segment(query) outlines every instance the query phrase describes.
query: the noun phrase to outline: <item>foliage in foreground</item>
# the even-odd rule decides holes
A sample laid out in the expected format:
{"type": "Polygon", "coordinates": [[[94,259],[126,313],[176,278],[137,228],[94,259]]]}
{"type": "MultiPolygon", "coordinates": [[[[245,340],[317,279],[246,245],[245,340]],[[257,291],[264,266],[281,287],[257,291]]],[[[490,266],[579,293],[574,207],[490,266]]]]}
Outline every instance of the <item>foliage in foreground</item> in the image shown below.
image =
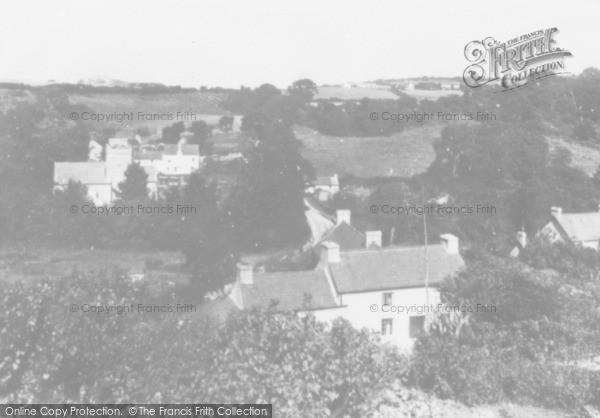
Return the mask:
{"type": "MultiPolygon", "coordinates": [[[[442,398],[453,398],[468,404],[508,401],[520,403],[534,403],[551,408],[576,409],[587,403],[597,403],[600,398],[600,374],[577,367],[577,361],[586,360],[598,355],[600,344],[600,314],[598,307],[600,288],[598,281],[583,284],[580,273],[570,269],[559,272],[547,270],[536,270],[514,260],[504,260],[482,255],[454,280],[448,282],[441,292],[448,305],[474,307],[478,304],[495,305],[496,312],[468,312],[461,315],[469,320],[458,335],[433,331],[420,339],[416,345],[410,374],[412,383],[442,398]]],[[[548,267],[556,261],[542,262],[543,257],[555,255],[556,248],[547,247],[540,249],[536,243],[526,249],[525,261],[535,260],[537,267],[548,267]]],[[[569,248],[571,258],[578,254],[580,261],[595,256],[586,250],[569,248]]],[[[588,269],[598,269],[600,258],[595,254],[596,264],[587,264],[588,269]]],[[[581,269],[581,263],[572,263],[572,269],[581,269]]]]}
{"type": "Polygon", "coordinates": [[[375,337],[367,331],[356,331],[345,321],[338,321],[329,326],[315,321],[313,317],[299,318],[296,314],[256,311],[235,313],[222,323],[193,314],[138,313],[100,314],[69,311],[71,304],[92,304],[114,306],[136,304],[177,306],[177,297],[160,296],[146,286],[132,283],[123,277],[80,276],[46,283],[16,284],[0,289],[0,304],[3,310],[0,320],[0,400],[7,402],[156,402],[182,403],[202,400],[206,402],[271,402],[280,416],[329,416],[330,412],[341,407],[351,416],[364,416],[374,395],[389,385],[403,369],[403,359],[391,348],[381,349],[375,337]]]}

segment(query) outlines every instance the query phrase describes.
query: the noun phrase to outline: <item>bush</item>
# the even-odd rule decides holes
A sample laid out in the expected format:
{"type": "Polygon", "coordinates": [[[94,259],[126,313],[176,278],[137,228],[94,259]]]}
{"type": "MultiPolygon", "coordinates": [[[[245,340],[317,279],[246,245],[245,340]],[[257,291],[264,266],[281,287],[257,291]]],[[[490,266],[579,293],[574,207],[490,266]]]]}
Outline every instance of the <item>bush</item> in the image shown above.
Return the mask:
{"type": "Polygon", "coordinates": [[[404,359],[392,348],[382,348],[376,336],[366,331],[357,331],[346,322],[339,320],[330,325],[318,322],[311,316],[301,318],[292,312],[251,311],[235,312],[222,323],[193,314],[101,313],[70,312],[70,305],[87,303],[108,306],[126,306],[139,303],[146,305],[177,305],[176,297],[151,292],[147,283],[132,283],[121,276],[99,278],[87,275],[43,283],[16,284],[0,288],[0,333],[2,337],[0,345],[0,397],[4,402],[155,403],[223,402],[232,401],[273,403],[278,416],[329,416],[334,408],[352,416],[364,416],[374,395],[394,382],[405,371],[404,359]]]}
{"type": "Polygon", "coordinates": [[[443,298],[449,305],[474,306],[480,304],[495,305],[496,312],[468,312],[462,315],[466,324],[459,334],[434,330],[420,337],[415,347],[409,378],[410,383],[443,398],[452,398],[468,404],[508,401],[523,403],[535,403],[545,407],[576,410],[586,404],[598,400],[598,376],[573,365],[597,352],[599,338],[597,301],[598,293],[594,285],[586,284],[585,291],[574,291],[590,273],[582,271],[581,264],[575,261],[596,256],[583,249],[574,249],[558,259],[553,248],[537,248],[534,243],[525,259],[538,266],[545,266],[560,261],[561,272],[537,271],[513,260],[504,260],[488,256],[480,256],[455,278],[446,282],[441,289],[443,298]]]}

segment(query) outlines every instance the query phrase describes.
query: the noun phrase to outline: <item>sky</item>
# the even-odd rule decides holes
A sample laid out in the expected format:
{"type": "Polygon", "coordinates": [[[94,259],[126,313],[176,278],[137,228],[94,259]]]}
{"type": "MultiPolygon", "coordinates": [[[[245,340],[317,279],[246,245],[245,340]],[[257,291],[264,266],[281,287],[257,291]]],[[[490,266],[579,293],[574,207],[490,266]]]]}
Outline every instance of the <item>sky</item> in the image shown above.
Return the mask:
{"type": "Polygon", "coordinates": [[[540,29],[556,27],[560,30],[555,38],[559,47],[569,50],[574,54],[567,61],[566,71],[577,73],[590,66],[600,67],[600,0],[565,1],[551,0],[540,1],[506,0],[496,2],[376,0],[365,1],[345,0],[189,0],[165,1],[151,0],[53,1],[3,0],[0,4],[0,81],[16,81],[40,83],[49,81],[70,82],[100,77],[135,82],[156,82],[169,85],[222,87],[257,86],[267,82],[282,88],[301,78],[310,78],[319,85],[366,81],[378,79],[426,76],[461,76],[468,63],[464,56],[464,47],[469,42],[491,36],[502,42],[540,29]]]}

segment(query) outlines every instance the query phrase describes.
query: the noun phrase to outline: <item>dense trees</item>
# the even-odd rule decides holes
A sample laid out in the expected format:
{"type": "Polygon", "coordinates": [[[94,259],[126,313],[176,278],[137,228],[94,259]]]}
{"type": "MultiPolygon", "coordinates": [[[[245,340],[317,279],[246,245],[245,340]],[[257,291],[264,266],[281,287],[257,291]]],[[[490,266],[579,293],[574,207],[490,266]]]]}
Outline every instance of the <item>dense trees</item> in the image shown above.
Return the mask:
{"type": "MultiPolygon", "coordinates": [[[[550,206],[561,206],[568,212],[595,210],[599,201],[596,183],[582,171],[571,166],[571,153],[565,148],[558,148],[550,152],[546,139],[529,125],[511,124],[498,122],[493,124],[460,124],[447,126],[441,132],[440,138],[434,145],[436,159],[425,173],[406,180],[394,180],[376,186],[365,205],[391,203],[406,206],[429,205],[436,196],[448,195],[446,207],[473,207],[474,213],[445,215],[437,213],[430,214],[427,219],[430,238],[434,239],[441,233],[450,231],[467,241],[506,254],[508,243],[512,243],[515,231],[525,228],[528,233],[533,234],[548,220],[550,206]],[[495,209],[494,213],[476,213],[477,205],[492,205],[495,209]]],[[[422,216],[386,216],[366,214],[367,221],[389,234],[393,226],[396,231],[396,243],[422,242],[422,216]]]]}
{"type": "Polygon", "coordinates": [[[147,186],[148,176],[144,169],[138,163],[133,163],[129,165],[124,174],[124,180],[119,185],[118,198],[123,201],[129,201],[144,200],[148,198],[149,191],[147,186]]]}
{"type": "Polygon", "coordinates": [[[304,212],[304,192],[311,169],[307,163],[300,155],[299,144],[288,127],[271,127],[250,151],[243,172],[240,185],[234,190],[231,203],[234,220],[238,229],[238,235],[248,248],[282,247],[291,244],[302,244],[308,240],[310,232],[304,212]]]}
{"type": "Polygon", "coordinates": [[[232,130],[233,129],[234,117],[228,115],[224,115],[219,119],[218,126],[223,132],[228,132],[232,130]]]}
{"type": "Polygon", "coordinates": [[[212,126],[207,124],[204,120],[197,121],[193,121],[190,126],[189,130],[193,135],[188,139],[188,143],[193,144],[199,145],[200,151],[203,155],[207,152],[210,147],[208,140],[212,135],[212,126]]]}
{"type": "MultiPolygon", "coordinates": [[[[416,346],[411,381],[417,385],[442,397],[450,397],[468,403],[496,402],[506,400],[538,403],[549,407],[576,408],[588,402],[598,402],[598,376],[576,366],[576,361],[585,360],[595,354],[600,340],[599,313],[597,309],[600,286],[597,280],[583,286],[575,270],[582,268],[598,273],[598,265],[562,264],[563,250],[544,244],[542,248],[535,245],[530,251],[536,254],[525,258],[540,267],[561,266],[557,272],[534,270],[514,260],[503,260],[481,254],[455,279],[447,282],[442,288],[443,301],[458,310],[460,316],[469,319],[458,336],[435,329],[431,333],[420,338],[416,346]],[[478,306],[494,306],[496,310],[477,309],[478,306]]],[[[566,251],[576,258],[588,258],[593,256],[585,250],[573,247],[566,251]]]]}
{"type": "Polygon", "coordinates": [[[25,236],[22,231],[29,221],[32,207],[37,200],[47,198],[53,183],[53,161],[81,161],[87,159],[89,134],[81,122],[68,121],[64,118],[70,112],[83,110],[69,104],[67,95],[56,94],[52,96],[40,94],[32,97],[27,95],[27,100],[18,101],[16,105],[0,113],[0,188],[0,240],[17,240],[25,236]]]}
{"type": "Polygon", "coordinates": [[[297,119],[300,108],[306,105],[309,97],[305,91],[309,81],[303,81],[295,92],[296,96],[282,95],[280,91],[271,85],[265,85],[243,94],[249,95],[245,102],[256,106],[247,110],[242,122],[242,129],[255,140],[254,146],[248,151],[238,186],[233,191],[229,204],[239,240],[245,249],[280,248],[289,245],[297,245],[305,243],[311,234],[305,217],[304,192],[310,178],[314,175],[312,167],[302,156],[300,152],[301,142],[296,139],[291,127],[297,119]]]}
{"type": "Polygon", "coordinates": [[[183,121],[179,121],[162,129],[162,141],[166,143],[172,144],[176,144],[180,139],[180,134],[185,131],[185,125],[183,121]]]}
{"type": "MultiPolygon", "coordinates": [[[[199,174],[193,173],[178,202],[194,209],[189,213],[174,222],[180,223],[176,227],[181,228],[181,232],[178,236],[178,243],[177,247],[186,257],[188,270],[192,276],[193,287],[202,295],[207,292],[222,289],[224,285],[232,280],[234,276],[235,264],[237,260],[237,248],[230,218],[225,212],[221,211],[217,204],[218,198],[214,184],[207,184],[199,174]]],[[[174,221],[168,224],[173,225],[174,221]]]]}

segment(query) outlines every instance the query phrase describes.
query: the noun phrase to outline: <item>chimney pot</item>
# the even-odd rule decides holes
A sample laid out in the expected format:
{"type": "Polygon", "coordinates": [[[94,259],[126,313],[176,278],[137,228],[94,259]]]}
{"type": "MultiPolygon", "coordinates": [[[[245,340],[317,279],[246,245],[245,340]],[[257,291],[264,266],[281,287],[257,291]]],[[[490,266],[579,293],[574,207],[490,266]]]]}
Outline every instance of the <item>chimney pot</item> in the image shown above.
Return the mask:
{"type": "Polygon", "coordinates": [[[516,237],[517,241],[522,248],[525,248],[527,244],[527,235],[525,231],[522,230],[517,232],[516,237]]]}
{"type": "Polygon", "coordinates": [[[562,213],[562,208],[560,207],[555,206],[551,207],[551,216],[558,220],[560,220],[562,213]]]}
{"type": "Polygon", "coordinates": [[[445,249],[447,253],[452,255],[457,254],[459,254],[459,241],[458,237],[457,237],[452,234],[446,233],[448,234],[444,234],[440,235],[441,242],[445,249]]]}
{"type": "Polygon", "coordinates": [[[253,284],[253,266],[249,264],[243,263],[237,263],[237,279],[241,284],[245,284],[249,285],[253,284]]]}
{"type": "Polygon", "coordinates": [[[351,211],[349,210],[337,210],[336,213],[336,226],[342,224],[340,223],[345,222],[349,225],[351,225],[351,211]]]}
{"type": "Polygon", "coordinates": [[[381,248],[382,246],[382,232],[379,230],[374,230],[372,231],[366,231],[365,234],[366,239],[365,244],[365,248],[370,248],[371,246],[375,246],[381,248]]]}
{"type": "Polygon", "coordinates": [[[321,261],[330,264],[340,263],[340,248],[338,244],[332,241],[326,241],[322,243],[321,261]]]}

